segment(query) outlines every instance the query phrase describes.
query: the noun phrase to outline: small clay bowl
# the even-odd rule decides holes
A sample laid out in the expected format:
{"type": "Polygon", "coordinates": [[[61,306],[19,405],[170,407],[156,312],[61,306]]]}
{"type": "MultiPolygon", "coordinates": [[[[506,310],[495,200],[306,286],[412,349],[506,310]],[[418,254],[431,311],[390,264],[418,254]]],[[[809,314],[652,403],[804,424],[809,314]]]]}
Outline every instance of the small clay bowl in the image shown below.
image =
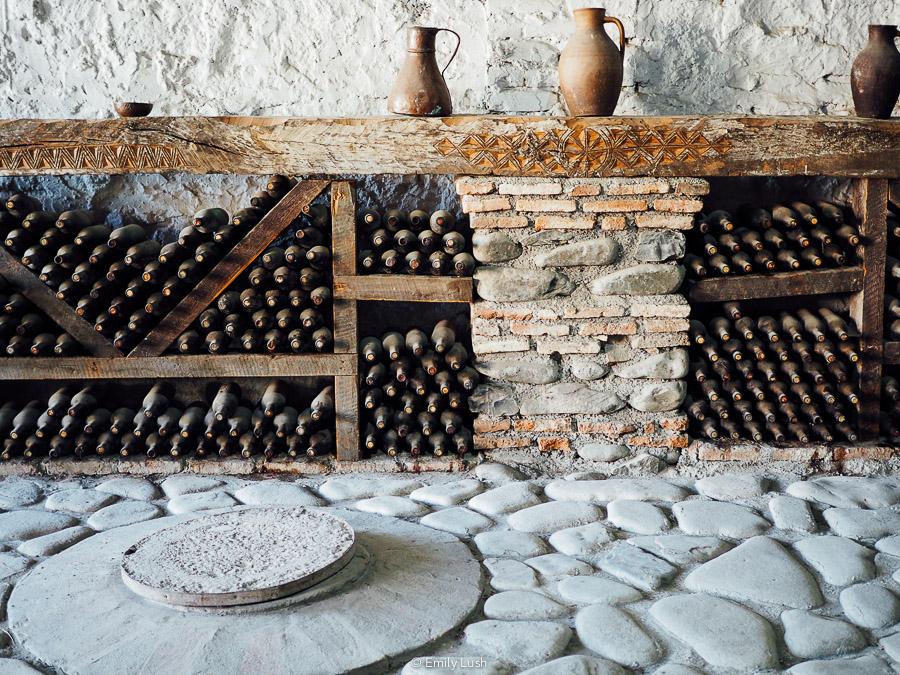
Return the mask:
{"type": "Polygon", "coordinates": [[[115,109],[120,117],[143,117],[149,115],[153,108],[153,103],[137,102],[130,102],[117,102],[115,105],[115,109]]]}

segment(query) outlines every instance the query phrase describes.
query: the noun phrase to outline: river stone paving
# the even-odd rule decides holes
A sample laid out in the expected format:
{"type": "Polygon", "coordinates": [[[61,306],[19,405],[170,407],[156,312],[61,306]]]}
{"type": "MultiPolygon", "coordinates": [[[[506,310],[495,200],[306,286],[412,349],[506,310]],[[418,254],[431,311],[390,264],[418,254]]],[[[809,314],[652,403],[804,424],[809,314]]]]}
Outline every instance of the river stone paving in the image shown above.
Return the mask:
{"type": "Polygon", "coordinates": [[[760,536],[752,538],[733,549],[705,563],[689,574],[685,580],[685,587],[690,590],[718,595],[741,601],[749,601],[808,609],[819,606],[825,602],[814,576],[779,543],[770,537],[760,536]]]}
{"type": "MultiPolygon", "coordinates": [[[[823,477],[797,482],[777,476],[720,475],[698,480],[667,474],[658,478],[605,478],[602,470],[584,460],[578,471],[563,477],[526,477],[519,468],[494,462],[479,465],[467,474],[358,474],[303,478],[176,475],[169,478],[0,478],[0,570],[8,587],[16,586],[45,563],[125,527],[151,527],[154,520],[172,513],[242,506],[339,506],[350,510],[358,503],[377,506],[377,513],[345,512],[386,523],[385,533],[410,524],[427,526],[434,535],[459,541],[481,565],[481,603],[464,624],[415,653],[437,658],[478,659],[479,667],[427,667],[421,656],[400,656],[385,667],[389,673],[519,673],[591,675],[645,672],[655,675],[712,675],[759,670],[798,673],[887,673],[900,659],[900,478],[823,477]],[[93,499],[112,502],[94,509],[93,499]]],[[[2,640],[7,622],[0,619],[0,657],[11,657],[0,672],[16,667],[45,668],[15,640],[2,640]]],[[[427,584],[415,611],[438,612],[453,587],[427,584]]],[[[199,649],[211,655],[224,648],[213,629],[199,649]]],[[[183,656],[171,665],[177,672],[200,672],[183,656]]],[[[0,618],[9,590],[0,596],[0,618]]],[[[390,620],[379,628],[389,636],[390,620]]]]}

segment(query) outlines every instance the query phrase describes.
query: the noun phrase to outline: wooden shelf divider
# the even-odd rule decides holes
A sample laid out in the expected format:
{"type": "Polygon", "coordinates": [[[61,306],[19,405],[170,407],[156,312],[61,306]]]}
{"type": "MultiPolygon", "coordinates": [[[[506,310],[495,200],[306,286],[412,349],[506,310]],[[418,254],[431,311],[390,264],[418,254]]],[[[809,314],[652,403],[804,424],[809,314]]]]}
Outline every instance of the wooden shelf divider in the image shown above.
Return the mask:
{"type": "Polygon", "coordinates": [[[298,182],[213,268],[162,320],[129,354],[130,357],[160,356],[172,343],[227,286],[231,284],[269,245],[328,185],[328,181],[313,180],[298,182]]]}
{"type": "Polygon", "coordinates": [[[68,332],[90,355],[116,358],[123,356],[112,343],[94,329],[94,326],[77,315],[74,309],[57,298],[54,292],[4,248],[0,245],[0,274],[19,292],[41,310],[61,328],[68,332]]]}
{"type": "Polygon", "coordinates": [[[864,281],[864,269],[860,266],[819,270],[807,270],[774,274],[737,275],[702,279],[690,283],[688,295],[691,300],[698,302],[720,302],[732,300],[744,300],[794,296],[857,292],[863,289],[864,281]]]}
{"type": "Polygon", "coordinates": [[[468,277],[394,275],[367,275],[335,276],[335,298],[358,300],[422,302],[471,302],[473,298],[473,279],[468,277]]]}
{"type": "Polygon", "coordinates": [[[857,252],[863,262],[863,286],[850,297],[850,313],[860,333],[859,390],[859,429],[861,438],[869,440],[877,439],[880,429],[879,421],[882,367],[884,352],[883,326],[887,232],[886,220],[888,197],[888,181],[884,179],[857,178],[853,184],[853,208],[858,222],[862,243],[857,252]]]}
{"type": "Polygon", "coordinates": [[[236,378],[325,377],[351,374],[355,367],[355,359],[349,355],[333,354],[281,354],[277,355],[250,354],[211,355],[189,355],[117,358],[113,357],[57,357],[37,358],[21,357],[0,359],[0,380],[62,380],[188,378],[236,378]]]}
{"type": "Polygon", "coordinates": [[[335,283],[334,294],[334,349],[336,354],[346,355],[350,360],[350,372],[335,376],[336,458],[340,461],[358,461],[361,457],[361,439],[359,417],[359,388],[357,346],[358,342],[358,308],[356,299],[339,296],[337,289],[337,280],[340,275],[353,274],[356,264],[356,201],[353,183],[346,181],[332,182],[331,191],[332,242],[333,275],[335,283]]]}

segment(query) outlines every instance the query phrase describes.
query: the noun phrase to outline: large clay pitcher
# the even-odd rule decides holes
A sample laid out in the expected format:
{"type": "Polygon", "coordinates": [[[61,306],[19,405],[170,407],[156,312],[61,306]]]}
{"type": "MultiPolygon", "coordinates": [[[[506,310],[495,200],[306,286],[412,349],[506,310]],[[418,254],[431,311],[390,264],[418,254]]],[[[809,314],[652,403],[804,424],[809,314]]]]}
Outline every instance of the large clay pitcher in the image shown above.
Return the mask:
{"type": "Polygon", "coordinates": [[[446,28],[413,26],[408,29],[407,57],[389,94],[388,108],[391,113],[416,116],[442,116],[451,114],[452,110],[451,98],[443,74],[455,57],[461,42],[460,36],[455,32],[446,28]],[[442,70],[438,67],[435,54],[436,35],[441,31],[452,33],[457,39],[457,44],[449,60],[442,70]]]}
{"type": "Polygon", "coordinates": [[[900,55],[894,42],[899,33],[895,25],[869,25],[869,40],[866,46],[854,60],[851,72],[851,85],[856,114],[861,117],[874,118],[889,118],[900,96],[900,55]]]}
{"type": "Polygon", "coordinates": [[[620,93],[623,77],[624,39],[624,27],[619,19],[606,15],[606,10],[602,8],[587,8],[574,11],[576,30],[561,53],[558,67],[560,86],[569,114],[573,116],[610,116],[615,109],[620,93]],[[605,23],[615,23],[619,32],[619,44],[618,48],[604,30],[605,23]]]}

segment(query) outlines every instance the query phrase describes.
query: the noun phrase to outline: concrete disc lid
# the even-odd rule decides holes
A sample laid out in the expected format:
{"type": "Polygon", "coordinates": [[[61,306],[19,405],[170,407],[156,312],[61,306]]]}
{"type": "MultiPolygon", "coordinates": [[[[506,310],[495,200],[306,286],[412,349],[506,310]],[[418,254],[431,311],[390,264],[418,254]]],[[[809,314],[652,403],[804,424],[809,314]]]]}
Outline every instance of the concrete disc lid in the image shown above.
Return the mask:
{"type": "Polygon", "coordinates": [[[142,539],[125,551],[121,566],[122,580],[133,592],[152,600],[168,604],[190,606],[226,606],[256,603],[284,597],[310,587],[342,569],[353,556],[355,538],[353,529],[345,520],[327,512],[303,508],[254,508],[200,517],[160,530],[142,539]]]}

